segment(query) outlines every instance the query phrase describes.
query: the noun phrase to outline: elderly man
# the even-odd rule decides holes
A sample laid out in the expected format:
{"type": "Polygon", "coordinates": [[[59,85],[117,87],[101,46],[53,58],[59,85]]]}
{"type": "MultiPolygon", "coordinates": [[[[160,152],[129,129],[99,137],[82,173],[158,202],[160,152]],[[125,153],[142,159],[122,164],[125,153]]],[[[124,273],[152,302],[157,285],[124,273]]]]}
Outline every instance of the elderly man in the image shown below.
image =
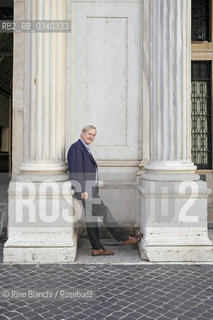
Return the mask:
{"type": "Polygon", "coordinates": [[[103,216],[103,222],[106,226],[114,238],[118,241],[122,241],[123,245],[127,245],[134,244],[141,240],[143,234],[139,234],[134,237],[130,235],[120,227],[112,215],[109,209],[100,198],[98,192],[98,169],[97,164],[91,153],[89,146],[94,140],[97,132],[95,126],[88,125],[82,129],[81,136],[79,140],[72,144],[68,152],[68,159],[70,178],[72,180],[72,184],[75,190],[75,196],[78,200],[82,201],[85,211],[86,224],[88,236],[92,249],[92,256],[107,255],[111,255],[115,252],[105,249],[99,240],[99,231],[97,221],[98,216],[103,216]],[[92,205],[88,207],[87,203],[92,205]],[[87,209],[91,207],[91,210],[87,209]]]}

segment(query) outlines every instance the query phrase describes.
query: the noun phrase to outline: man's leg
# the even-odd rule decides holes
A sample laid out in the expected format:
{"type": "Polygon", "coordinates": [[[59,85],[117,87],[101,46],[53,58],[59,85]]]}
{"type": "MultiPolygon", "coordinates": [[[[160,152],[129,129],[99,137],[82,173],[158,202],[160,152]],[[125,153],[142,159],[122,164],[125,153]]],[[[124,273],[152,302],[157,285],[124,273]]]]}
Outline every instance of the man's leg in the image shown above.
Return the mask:
{"type": "Polygon", "coordinates": [[[98,229],[97,217],[93,217],[93,220],[96,220],[96,221],[90,222],[88,218],[89,215],[87,211],[86,213],[85,206],[85,200],[82,200],[83,208],[84,206],[85,218],[85,223],[87,228],[87,232],[90,243],[93,250],[97,250],[102,249],[104,248],[100,241],[99,236],[99,227],[98,229]]]}
{"type": "Polygon", "coordinates": [[[90,225],[86,223],[88,237],[91,244],[92,249],[97,250],[102,249],[104,248],[99,239],[99,231],[98,226],[96,227],[90,226],[90,225]]]}
{"type": "Polygon", "coordinates": [[[101,203],[99,204],[94,204],[93,207],[93,215],[99,216],[103,216],[103,221],[104,223],[107,227],[110,232],[117,241],[122,241],[123,245],[130,245],[138,243],[141,239],[143,235],[142,233],[137,234],[136,236],[132,236],[128,233],[122,228],[119,225],[112,215],[108,207],[104,204],[102,200],[100,198],[101,203]]]}
{"type": "Polygon", "coordinates": [[[100,198],[101,203],[99,204],[93,204],[92,207],[92,215],[95,216],[102,216],[103,218],[103,222],[106,226],[114,238],[118,241],[125,241],[129,239],[129,233],[127,232],[122,228],[119,225],[112,215],[111,212],[108,207],[104,204],[102,200],[100,198]]]}
{"type": "MultiPolygon", "coordinates": [[[[137,243],[141,238],[143,234],[140,234],[134,237],[130,236],[128,232],[127,232],[122,228],[119,225],[112,215],[109,209],[103,202],[100,198],[97,199],[101,202],[100,203],[89,206],[90,210],[87,209],[89,208],[85,206],[85,201],[82,201],[85,211],[85,216],[88,236],[93,250],[95,250],[104,249],[104,248],[99,239],[99,232],[97,220],[96,221],[95,217],[102,216],[103,217],[103,221],[114,238],[118,241],[122,241],[124,245],[128,245],[137,243]],[[93,220],[91,223],[91,216],[93,220]]],[[[113,253],[112,251],[110,254],[113,253]]]]}

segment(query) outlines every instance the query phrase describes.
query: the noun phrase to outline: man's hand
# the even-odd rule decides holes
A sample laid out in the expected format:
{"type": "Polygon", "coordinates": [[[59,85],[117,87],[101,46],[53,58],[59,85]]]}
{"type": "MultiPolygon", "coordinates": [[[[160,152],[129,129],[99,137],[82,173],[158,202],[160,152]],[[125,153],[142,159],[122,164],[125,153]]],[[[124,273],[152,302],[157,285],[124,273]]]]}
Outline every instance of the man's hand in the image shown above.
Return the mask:
{"type": "Polygon", "coordinates": [[[87,198],[88,200],[88,192],[83,192],[85,193],[81,193],[81,198],[86,200],[87,198]]]}

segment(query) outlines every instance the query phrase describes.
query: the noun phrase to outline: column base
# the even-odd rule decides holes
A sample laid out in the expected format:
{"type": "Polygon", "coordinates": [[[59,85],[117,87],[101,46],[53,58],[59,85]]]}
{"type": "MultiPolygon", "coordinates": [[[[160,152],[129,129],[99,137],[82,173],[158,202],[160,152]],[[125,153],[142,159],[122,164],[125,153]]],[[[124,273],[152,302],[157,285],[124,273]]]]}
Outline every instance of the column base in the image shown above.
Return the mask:
{"type": "Polygon", "coordinates": [[[139,246],[139,251],[141,258],[149,261],[180,262],[208,262],[213,261],[213,249],[212,242],[208,239],[207,220],[207,204],[208,190],[205,182],[201,181],[190,181],[184,182],[172,181],[153,181],[143,180],[142,176],[142,181],[139,187],[140,195],[140,224],[144,236],[139,246]]]}
{"type": "Polygon", "coordinates": [[[10,230],[10,236],[4,247],[3,260],[4,263],[30,264],[31,263],[47,264],[60,263],[71,263],[75,261],[77,250],[77,233],[69,228],[57,228],[50,230],[47,228],[30,228],[26,229],[22,228],[18,230],[14,228],[15,229],[10,230]]]}
{"type": "Polygon", "coordinates": [[[17,181],[28,182],[40,182],[44,181],[49,182],[56,182],[65,181],[69,180],[69,175],[67,172],[68,168],[66,164],[62,161],[49,161],[45,163],[46,162],[40,161],[32,161],[28,163],[24,163],[19,169],[21,173],[16,177],[17,181]]]}
{"type": "Polygon", "coordinates": [[[200,179],[199,175],[195,173],[196,167],[191,161],[187,162],[182,161],[163,161],[151,160],[153,161],[149,161],[147,165],[145,165],[145,169],[147,170],[143,175],[143,180],[160,181],[196,181],[200,180],[200,179]]]}
{"type": "Polygon", "coordinates": [[[213,262],[213,246],[157,246],[146,246],[142,241],[139,247],[139,253],[142,260],[146,260],[156,262],[213,262]]]}
{"type": "Polygon", "coordinates": [[[74,210],[73,198],[72,197],[73,193],[70,181],[63,182],[47,182],[39,183],[11,181],[9,188],[9,216],[8,239],[4,246],[3,259],[3,263],[16,263],[20,264],[33,263],[70,263],[75,261],[77,249],[77,231],[76,224],[81,216],[82,212],[74,210]]]}

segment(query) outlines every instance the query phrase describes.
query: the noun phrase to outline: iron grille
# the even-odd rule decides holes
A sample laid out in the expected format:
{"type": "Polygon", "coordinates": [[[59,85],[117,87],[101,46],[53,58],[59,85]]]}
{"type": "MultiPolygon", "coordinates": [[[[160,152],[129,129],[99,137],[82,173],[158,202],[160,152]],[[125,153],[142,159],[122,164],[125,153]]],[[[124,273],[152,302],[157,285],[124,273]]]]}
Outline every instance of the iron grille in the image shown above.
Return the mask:
{"type": "Polygon", "coordinates": [[[212,148],[211,119],[211,61],[193,61],[192,64],[192,160],[196,165],[198,169],[212,169],[212,148]]]}
{"type": "Polygon", "coordinates": [[[192,41],[210,41],[210,0],[192,0],[192,30],[191,35],[192,37],[192,41]]]}

